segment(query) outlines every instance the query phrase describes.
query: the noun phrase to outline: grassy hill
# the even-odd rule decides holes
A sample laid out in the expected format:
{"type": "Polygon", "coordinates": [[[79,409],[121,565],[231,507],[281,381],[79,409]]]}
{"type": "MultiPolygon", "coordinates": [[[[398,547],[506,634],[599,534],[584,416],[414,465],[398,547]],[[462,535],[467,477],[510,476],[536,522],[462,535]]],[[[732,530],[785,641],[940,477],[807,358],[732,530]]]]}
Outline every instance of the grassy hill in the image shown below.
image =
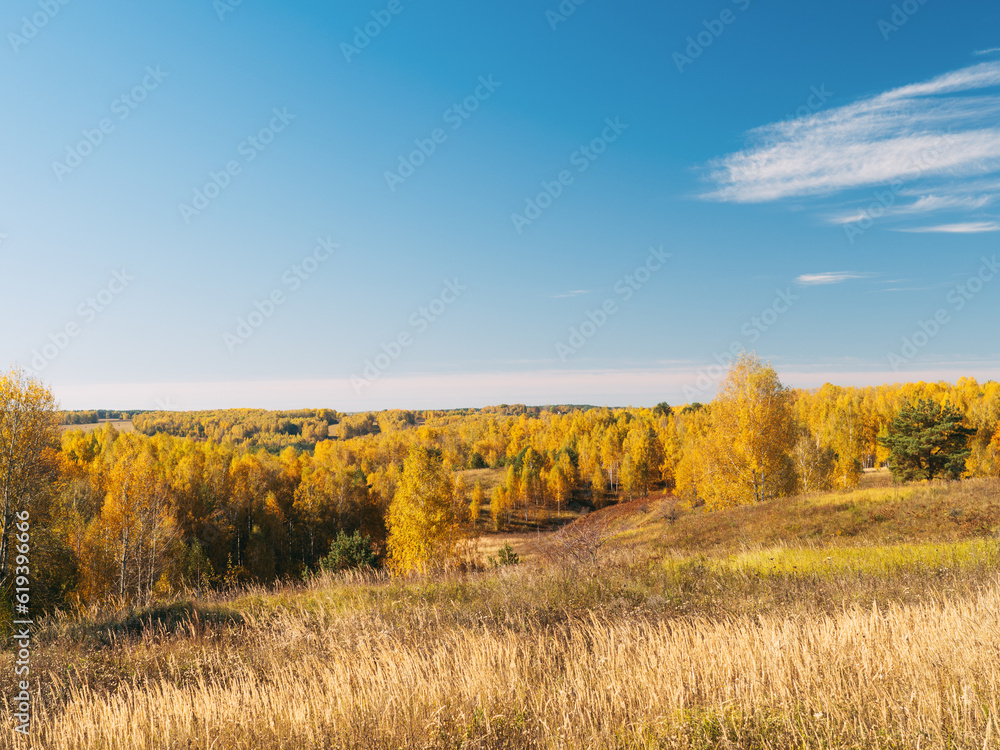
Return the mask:
{"type": "Polygon", "coordinates": [[[609,507],[587,517],[586,523],[602,522],[623,541],[635,545],[653,545],[694,552],[722,553],[753,546],[784,544],[843,544],[864,545],[919,541],[948,542],[988,535],[1000,528],[1000,498],[996,480],[985,479],[906,485],[894,485],[887,470],[865,473],[859,489],[804,495],[710,512],[700,509],[686,510],[670,495],[656,495],[609,507]]]}

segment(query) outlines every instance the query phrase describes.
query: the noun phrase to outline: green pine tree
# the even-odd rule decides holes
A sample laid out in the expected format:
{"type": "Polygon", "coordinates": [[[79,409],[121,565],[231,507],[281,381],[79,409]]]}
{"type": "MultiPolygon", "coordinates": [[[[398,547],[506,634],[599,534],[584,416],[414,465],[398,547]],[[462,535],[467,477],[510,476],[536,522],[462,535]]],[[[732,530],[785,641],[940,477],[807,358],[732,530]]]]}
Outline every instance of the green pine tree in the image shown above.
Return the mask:
{"type": "Polygon", "coordinates": [[[889,465],[894,479],[906,481],[926,479],[930,480],[943,475],[956,480],[961,475],[970,452],[966,445],[976,430],[963,426],[963,415],[952,405],[942,406],[932,400],[923,399],[903,407],[893,420],[889,428],[888,435],[878,438],[880,443],[890,450],[889,465]]]}

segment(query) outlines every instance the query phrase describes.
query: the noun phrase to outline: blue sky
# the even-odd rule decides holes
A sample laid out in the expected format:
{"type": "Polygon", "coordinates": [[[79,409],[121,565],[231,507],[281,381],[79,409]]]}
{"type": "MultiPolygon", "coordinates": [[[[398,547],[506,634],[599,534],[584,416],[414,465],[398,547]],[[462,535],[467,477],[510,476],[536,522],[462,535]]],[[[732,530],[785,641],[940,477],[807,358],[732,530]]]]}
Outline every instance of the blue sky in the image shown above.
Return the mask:
{"type": "Polygon", "coordinates": [[[731,0],[682,4],[583,2],[303,2],[282,6],[250,0],[184,0],[178,3],[11,0],[0,13],[0,86],[5,96],[0,144],[0,361],[28,367],[50,384],[65,408],[331,407],[342,410],[476,406],[499,402],[641,404],[711,399],[729,352],[745,347],[772,361],[787,384],[804,386],[997,376],[1000,277],[994,270],[1000,220],[1000,7],[986,1],[806,4],[731,0]]]}

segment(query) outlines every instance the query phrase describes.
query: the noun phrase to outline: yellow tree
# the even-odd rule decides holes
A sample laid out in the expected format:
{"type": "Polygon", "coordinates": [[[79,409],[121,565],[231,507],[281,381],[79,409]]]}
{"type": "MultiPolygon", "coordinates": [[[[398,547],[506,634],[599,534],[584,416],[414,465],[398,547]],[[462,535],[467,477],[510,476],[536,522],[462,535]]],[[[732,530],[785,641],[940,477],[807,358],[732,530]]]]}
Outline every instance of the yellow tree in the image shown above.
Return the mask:
{"type": "Polygon", "coordinates": [[[791,492],[789,453],[794,444],[795,434],[790,392],[781,383],[773,367],[760,361],[754,354],[743,354],[731,367],[711,408],[712,422],[711,458],[714,470],[710,488],[713,504],[723,506],[762,501],[791,492]]]}
{"type": "Polygon", "coordinates": [[[22,370],[13,369],[0,377],[0,525],[0,585],[6,585],[10,563],[11,541],[18,513],[30,510],[30,506],[45,493],[54,480],[57,465],[55,450],[59,444],[54,398],[51,393],[39,380],[27,377],[22,370]]]}
{"type": "Polygon", "coordinates": [[[88,577],[87,588],[94,595],[113,580],[119,596],[144,598],[149,596],[161,577],[167,570],[177,542],[176,526],[168,496],[169,487],[163,475],[163,468],[148,440],[136,435],[123,435],[115,442],[106,495],[100,516],[92,524],[86,546],[85,559],[88,577]]]}
{"type": "Polygon", "coordinates": [[[521,475],[513,464],[509,464],[503,484],[506,494],[503,505],[509,521],[509,517],[516,511],[519,502],[522,496],[522,486],[521,475]]]}
{"type": "Polygon", "coordinates": [[[620,482],[620,487],[624,495],[630,500],[634,498],[640,491],[641,487],[641,471],[629,453],[624,453],[621,463],[620,474],[619,478],[620,482]]]}
{"type": "Polygon", "coordinates": [[[602,464],[607,473],[609,491],[615,492],[620,482],[619,473],[623,457],[622,440],[617,427],[612,427],[606,430],[600,447],[602,464]]]}
{"type": "Polygon", "coordinates": [[[504,484],[495,486],[491,497],[490,510],[495,532],[503,529],[505,525],[509,520],[510,493],[504,484]]]}
{"type": "Polygon", "coordinates": [[[468,497],[467,483],[464,475],[458,472],[454,477],[452,483],[452,499],[454,506],[454,514],[456,518],[462,518],[469,506],[467,501],[468,497]]]}
{"type": "Polygon", "coordinates": [[[481,480],[477,480],[473,487],[469,509],[470,524],[475,528],[478,524],[485,498],[485,492],[481,480]]]}
{"type": "Polygon", "coordinates": [[[791,456],[801,490],[806,493],[822,490],[826,490],[830,488],[835,470],[835,455],[831,449],[817,444],[806,425],[801,425],[797,440],[792,450],[791,456]]]}
{"type": "Polygon", "coordinates": [[[992,453],[992,460],[989,465],[987,470],[991,475],[996,476],[1000,475],[1000,422],[998,422],[995,429],[995,433],[993,439],[990,444],[990,449],[992,453]]]}
{"type": "Polygon", "coordinates": [[[842,488],[848,488],[857,485],[862,473],[861,457],[867,444],[866,435],[867,426],[862,407],[861,394],[855,389],[840,389],[839,393],[828,416],[827,425],[830,447],[836,452],[836,463],[835,476],[837,485],[842,488]]]}
{"type": "Polygon", "coordinates": [[[564,452],[554,464],[552,468],[546,475],[546,482],[548,494],[555,500],[557,511],[561,511],[562,506],[570,497],[572,490],[574,474],[574,468],[568,454],[564,452]]]}
{"type": "Polygon", "coordinates": [[[396,492],[400,477],[400,471],[397,464],[393,463],[385,467],[377,467],[368,477],[371,488],[371,500],[383,516],[387,514],[389,506],[396,492]]]}
{"type": "Polygon", "coordinates": [[[708,447],[710,439],[710,408],[700,408],[686,407],[677,423],[680,447],[680,455],[674,472],[675,484],[675,494],[682,499],[691,507],[699,505],[704,501],[710,478],[709,452],[708,447]]]}
{"type": "Polygon", "coordinates": [[[590,483],[595,507],[603,507],[605,498],[608,488],[605,473],[599,464],[595,464],[590,483]]]}
{"type": "Polygon", "coordinates": [[[521,470],[519,476],[520,500],[523,504],[525,515],[525,522],[529,522],[529,516],[532,506],[536,507],[541,504],[543,483],[541,474],[544,464],[544,459],[534,448],[528,447],[524,454],[521,465],[521,470]]]}
{"type": "Polygon", "coordinates": [[[460,524],[453,501],[453,487],[439,457],[429,449],[418,446],[412,449],[405,462],[401,479],[388,513],[388,536],[387,543],[391,566],[396,573],[423,572],[445,564],[454,556],[460,536],[460,524]]]}
{"type": "Polygon", "coordinates": [[[676,471],[682,455],[682,447],[676,424],[676,420],[673,415],[661,419],[661,428],[658,432],[662,461],[660,467],[660,477],[668,489],[674,488],[676,484],[676,471]]]}
{"type": "Polygon", "coordinates": [[[623,463],[622,480],[623,488],[630,497],[639,494],[646,495],[653,484],[659,479],[663,457],[661,444],[652,426],[646,422],[635,421],[627,434],[624,446],[626,457],[630,459],[629,475],[627,479],[623,463]]]}
{"type": "Polygon", "coordinates": [[[377,509],[371,504],[368,487],[363,473],[356,467],[338,466],[331,468],[324,466],[312,467],[303,472],[302,479],[295,491],[293,509],[303,524],[309,543],[308,564],[315,564],[318,558],[326,554],[332,541],[339,532],[350,532],[360,530],[370,535],[377,534],[377,525],[372,517],[377,509]]]}

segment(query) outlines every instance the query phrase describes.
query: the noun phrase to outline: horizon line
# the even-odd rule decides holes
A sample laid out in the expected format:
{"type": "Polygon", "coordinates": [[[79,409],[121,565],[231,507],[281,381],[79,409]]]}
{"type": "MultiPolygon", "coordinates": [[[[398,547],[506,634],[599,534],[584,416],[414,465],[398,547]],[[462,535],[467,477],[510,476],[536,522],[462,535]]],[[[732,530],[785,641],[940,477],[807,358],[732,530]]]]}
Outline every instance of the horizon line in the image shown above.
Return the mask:
{"type": "MultiPolygon", "coordinates": [[[[713,363],[696,370],[690,367],[617,369],[555,370],[434,374],[420,373],[381,378],[358,393],[350,378],[102,383],[48,383],[62,411],[112,410],[117,411],[195,411],[246,408],[284,410],[327,408],[347,413],[394,409],[425,410],[479,409],[505,404],[540,406],[582,405],[650,408],[663,401],[677,405],[711,401],[728,368],[713,363]]],[[[921,382],[954,382],[966,377],[982,382],[996,381],[1000,367],[994,363],[972,363],[960,370],[953,361],[950,366],[897,371],[889,369],[810,369],[801,365],[784,370],[775,366],[782,383],[791,388],[810,389],[829,383],[845,387],[866,387],[921,382]]]]}

